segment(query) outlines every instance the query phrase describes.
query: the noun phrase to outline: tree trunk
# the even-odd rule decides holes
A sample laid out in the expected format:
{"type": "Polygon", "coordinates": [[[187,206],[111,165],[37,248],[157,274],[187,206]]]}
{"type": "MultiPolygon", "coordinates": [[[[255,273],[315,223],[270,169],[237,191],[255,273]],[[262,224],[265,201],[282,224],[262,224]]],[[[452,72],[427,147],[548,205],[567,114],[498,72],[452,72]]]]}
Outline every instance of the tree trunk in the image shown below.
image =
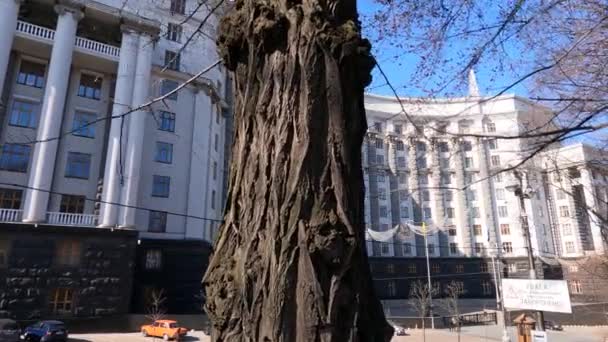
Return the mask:
{"type": "Polygon", "coordinates": [[[212,341],[310,342],[389,341],[393,330],[386,322],[382,308],[373,291],[364,241],[363,206],[364,187],[361,165],[361,144],[367,128],[364,109],[363,89],[370,81],[370,72],[373,65],[369,43],[361,38],[355,0],[333,1],[308,0],[302,3],[290,0],[237,0],[234,8],[221,20],[218,47],[228,69],[234,71],[235,101],[235,136],[231,166],[229,192],[224,219],[210,264],[203,281],[207,298],[206,309],[213,326],[212,341]]]}

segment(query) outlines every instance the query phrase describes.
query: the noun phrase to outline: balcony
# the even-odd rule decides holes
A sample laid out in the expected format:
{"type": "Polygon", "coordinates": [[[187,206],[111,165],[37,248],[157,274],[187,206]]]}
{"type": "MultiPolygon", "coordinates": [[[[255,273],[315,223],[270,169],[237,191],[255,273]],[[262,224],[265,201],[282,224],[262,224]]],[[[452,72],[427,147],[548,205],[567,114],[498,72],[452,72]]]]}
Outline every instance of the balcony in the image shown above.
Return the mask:
{"type": "Polygon", "coordinates": [[[22,210],[0,208],[0,222],[19,222],[22,220],[22,216],[23,212],[22,210]]]}
{"type": "Polygon", "coordinates": [[[54,225],[77,226],[87,226],[92,227],[96,226],[97,222],[97,215],[85,214],[70,213],[56,212],[47,212],[47,223],[54,225]]]}
{"type": "MultiPolygon", "coordinates": [[[[120,48],[92,40],[80,37],[76,37],[75,44],[75,50],[87,54],[115,61],[119,61],[120,48]]],[[[37,41],[51,45],[54,40],[55,34],[54,30],[23,21],[18,21],[17,24],[16,34],[21,37],[37,41]]]]}

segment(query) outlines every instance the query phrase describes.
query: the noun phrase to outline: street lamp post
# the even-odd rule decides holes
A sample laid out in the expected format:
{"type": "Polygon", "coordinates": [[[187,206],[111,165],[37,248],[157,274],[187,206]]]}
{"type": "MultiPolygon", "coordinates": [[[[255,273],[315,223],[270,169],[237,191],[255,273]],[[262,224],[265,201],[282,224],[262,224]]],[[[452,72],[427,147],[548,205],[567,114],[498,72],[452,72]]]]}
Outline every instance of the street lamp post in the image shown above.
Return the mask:
{"type": "Polygon", "coordinates": [[[498,253],[498,244],[495,244],[496,252],[498,259],[495,259],[494,254],[491,255],[491,258],[493,266],[494,279],[495,285],[497,305],[497,309],[501,310],[503,318],[503,329],[502,342],[510,342],[510,338],[508,334],[507,327],[508,327],[507,314],[502,295],[501,278],[501,273],[502,267],[498,270],[496,263],[497,262],[501,264],[500,257],[498,253]]]}
{"type": "MultiPolygon", "coordinates": [[[[532,248],[531,237],[525,205],[524,199],[531,198],[534,191],[530,188],[529,188],[524,191],[523,184],[523,179],[522,175],[518,170],[514,170],[513,174],[517,180],[517,183],[512,185],[506,186],[507,190],[512,191],[519,198],[520,216],[521,225],[526,245],[529,268],[530,275],[530,279],[537,279],[537,275],[532,248]]],[[[544,315],[542,311],[536,311],[537,321],[537,326],[539,330],[544,331],[544,315]]]]}
{"type": "Polygon", "coordinates": [[[430,306],[429,311],[431,319],[431,328],[433,329],[435,328],[434,321],[433,305],[432,302],[433,291],[430,272],[430,267],[429,254],[427,238],[428,234],[427,228],[425,223],[423,221],[422,225],[422,229],[424,237],[425,251],[426,262],[427,274],[427,279],[429,295],[429,300],[430,306]]]}

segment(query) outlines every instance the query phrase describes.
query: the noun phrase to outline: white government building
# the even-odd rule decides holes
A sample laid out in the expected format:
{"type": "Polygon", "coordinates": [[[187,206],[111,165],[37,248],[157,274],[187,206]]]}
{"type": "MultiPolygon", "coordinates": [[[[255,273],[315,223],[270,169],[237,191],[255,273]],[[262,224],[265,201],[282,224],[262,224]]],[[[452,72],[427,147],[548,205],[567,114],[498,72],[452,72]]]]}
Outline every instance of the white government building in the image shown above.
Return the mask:
{"type": "MultiPolygon", "coordinates": [[[[515,181],[512,172],[497,172],[527,157],[533,145],[532,139],[498,139],[490,136],[515,136],[534,129],[547,130],[553,114],[550,109],[514,95],[504,95],[494,98],[480,97],[472,73],[469,97],[444,99],[406,98],[399,102],[395,98],[369,94],[365,98],[369,130],[364,142],[362,154],[366,190],[365,205],[365,219],[367,227],[367,247],[369,255],[393,257],[424,256],[424,238],[406,229],[400,229],[398,234],[389,234],[379,239],[383,232],[392,232],[396,226],[412,224],[419,225],[424,221],[442,229],[428,237],[430,257],[484,257],[498,254],[504,257],[526,257],[527,251],[520,216],[519,198],[506,188],[515,181]],[[424,130],[422,134],[417,132],[412,121],[424,130]],[[475,133],[490,137],[474,137],[475,133]]],[[[579,143],[565,146],[555,145],[523,165],[524,189],[532,189],[532,195],[525,203],[534,254],[542,258],[575,257],[604,253],[606,249],[600,230],[602,224],[591,212],[607,214],[608,170],[599,162],[606,157],[591,147],[579,143]]]]}
{"type": "Polygon", "coordinates": [[[162,101],[124,116],[120,115],[172,90],[218,60],[214,39],[218,16],[213,15],[202,25],[210,9],[196,1],[176,0],[166,1],[102,0],[96,1],[0,0],[0,83],[2,124],[0,138],[2,146],[0,158],[0,221],[65,225],[136,228],[143,238],[212,240],[214,223],[200,218],[220,219],[222,211],[227,104],[226,99],[227,74],[221,66],[213,68],[190,84],[162,101]],[[94,200],[100,198],[103,204],[97,209],[94,200]],[[193,39],[181,50],[192,34],[193,39]]]}

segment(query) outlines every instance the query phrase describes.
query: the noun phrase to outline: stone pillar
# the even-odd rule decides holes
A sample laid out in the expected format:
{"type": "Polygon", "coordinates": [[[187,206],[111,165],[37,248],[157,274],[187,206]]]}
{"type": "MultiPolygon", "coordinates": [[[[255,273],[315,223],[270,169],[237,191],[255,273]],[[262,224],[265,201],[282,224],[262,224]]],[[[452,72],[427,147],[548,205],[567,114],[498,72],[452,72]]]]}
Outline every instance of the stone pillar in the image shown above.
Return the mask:
{"type": "MultiPolygon", "coordinates": [[[[100,212],[99,223],[99,227],[112,227],[117,225],[119,206],[107,203],[118,203],[120,200],[120,192],[122,181],[119,168],[121,143],[120,138],[122,127],[123,135],[122,143],[126,143],[127,127],[123,125],[124,117],[112,119],[108,140],[108,145],[104,176],[104,185],[102,195],[102,203],[100,212]]],[[[123,26],[122,40],[120,54],[112,112],[112,116],[117,116],[127,112],[131,108],[130,104],[132,99],[139,37],[134,31],[127,27],[123,26]]]]}
{"type": "MultiPolygon", "coordinates": [[[[432,170],[430,184],[431,189],[430,192],[432,207],[433,223],[442,229],[445,228],[444,222],[445,214],[445,210],[443,204],[443,192],[441,178],[441,168],[439,158],[439,154],[438,141],[434,140],[431,143],[430,150],[431,162],[430,169],[432,170]]],[[[437,246],[435,253],[444,256],[447,247],[441,243],[440,235],[446,235],[445,231],[435,233],[432,237],[429,237],[429,241],[437,246]]]]}
{"type": "Polygon", "coordinates": [[[495,192],[492,185],[491,179],[488,178],[490,174],[488,165],[490,158],[488,151],[487,140],[479,138],[477,142],[480,177],[481,180],[480,185],[481,192],[479,197],[482,227],[486,230],[487,238],[489,246],[485,246],[493,253],[498,253],[497,247],[498,247],[498,226],[494,212],[496,205],[494,196],[495,192]]]}
{"type": "Polygon", "coordinates": [[[2,94],[9,61],[10,54],[16,28],[19,8],[22,0],[0,0],[0,94],[2,94]]]}
{"type": "MultiPolygon", "coordinates": [[[[417,155],[416,146],[417,140],[411,138],[409,139],[408,160],[408,167],[409,173],[408,178],[409,198],[411,203],[412,211],[411,219],[415,224],[419,224],[422,220],[422,193],[419,185],[418,176],[418,168],[416,163],[417,155]]],[[[415,241],[412,252],[414,256],[425,256],[424,248],[425,249],[423,236],[415,235],[415,241]]]]}
{"type": "MultiPolygon", "coordinates": [[[[145,120],[148,113],[146,108],[130,113],[127,149],[125,159],[125,183],[122,189],[121,196],[121,204],[126,205],[120,208],[119,221],[119,226],[124,227],[134,227],[135,223],[136,209],[132,207],[137,205],[137,201],[139,189],[140,173],[143,149],[145,126],[145,120]]],[[[152,37],[148,34],[142,34],[139,40],[133,92],[132,107],[135,108],[145,103],[148,99],[150,83],[152,54],[154,42],[152,37]]]]}
{"type": "Polygon", "coordinates": [[[37,140],[42,142],[36,144],[34,150],[28,185],[31,189],[27,193],[24,206],[23,222],[40,222],[45,220],[51,186],[55,165],[57,149],[59,140],[53,139],[61,135],[61,126],[70,73],[74,45],[76,37],[77,24],[84,14],[80,10],[60,5],[56,5],[55,9],[59,16],[49,66],[38,130],[37,140]]]}
{"type": "Polygon", "coordinates": [[[450,143],[450,150],[454,159],[455,178],[454,182],[455,186],[458,190],[454,190],[453,195],[453,200],[455,204],[456,224],[459,238],[460,236],[461,246],[465,256],[470,256],[472,253],[472,241],[473,237],[470,217],[469,216],[469,209],[466,200],[466,191],[459,189],[463,189],[465,185],[465,179],[463,161],[463,153],[460,141],[453,139],[450,143]]]}

